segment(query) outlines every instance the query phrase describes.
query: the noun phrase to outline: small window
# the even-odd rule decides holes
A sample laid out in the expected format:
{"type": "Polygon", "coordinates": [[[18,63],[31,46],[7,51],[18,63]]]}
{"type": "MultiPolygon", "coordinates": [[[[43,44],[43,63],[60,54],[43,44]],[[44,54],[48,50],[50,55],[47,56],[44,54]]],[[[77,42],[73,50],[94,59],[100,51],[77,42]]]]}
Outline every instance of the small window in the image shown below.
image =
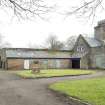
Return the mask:
{"type": "Polygon", "coordinates": [[[86,49],[82,46],[78,46],[77,48],[77,52],[84,52],[85,50],[86,49]]]}

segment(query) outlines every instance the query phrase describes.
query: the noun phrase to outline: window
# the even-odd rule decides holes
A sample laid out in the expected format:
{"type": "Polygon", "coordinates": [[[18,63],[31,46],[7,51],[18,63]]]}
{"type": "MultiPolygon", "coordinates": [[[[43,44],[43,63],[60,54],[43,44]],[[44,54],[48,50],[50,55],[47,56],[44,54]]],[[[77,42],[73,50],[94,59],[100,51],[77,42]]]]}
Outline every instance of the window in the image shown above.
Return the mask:
{"type": "Polygon", "coordinates": [[[77,52],[84,52],[85,50],[86,49],[82,46],[78,46],[77,48],[77,52]]]}

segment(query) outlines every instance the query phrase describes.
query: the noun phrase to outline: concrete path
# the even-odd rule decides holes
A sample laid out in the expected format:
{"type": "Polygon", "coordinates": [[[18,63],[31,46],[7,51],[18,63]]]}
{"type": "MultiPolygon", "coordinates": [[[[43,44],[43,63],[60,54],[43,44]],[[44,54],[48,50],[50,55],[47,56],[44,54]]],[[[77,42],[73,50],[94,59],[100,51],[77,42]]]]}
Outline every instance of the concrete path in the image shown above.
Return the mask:
{"type": "Polygon", "coordinates": [[[10,72],[6,72],[0,71],[0,105],[78,105],[75,103],[69,103],[69,104],[64,101],[63,99],[58,97],[49,90],[48,89],[48,85],[52,83],[64,80],[70,80],[81,79],[92,78],[96,77],[105,76],[105,71],[102,71],[95,74],[89,75],[76,76],[68,77],[51,78],[41,79],[22,79],[18,77],[10,72]]]}

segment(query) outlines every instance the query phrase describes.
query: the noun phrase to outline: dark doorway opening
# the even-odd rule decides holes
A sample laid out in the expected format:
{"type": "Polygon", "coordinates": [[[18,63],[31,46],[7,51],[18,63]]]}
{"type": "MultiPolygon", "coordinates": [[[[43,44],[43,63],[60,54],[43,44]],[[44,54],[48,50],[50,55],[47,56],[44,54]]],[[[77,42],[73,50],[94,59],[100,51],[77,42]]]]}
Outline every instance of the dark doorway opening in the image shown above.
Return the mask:
{"type": "Polygon", "coordinates": [[[80,67],[80,58],[75,58],[71,59],[72,61],[72,68],[77,69],[81,68],[80,67]]]}

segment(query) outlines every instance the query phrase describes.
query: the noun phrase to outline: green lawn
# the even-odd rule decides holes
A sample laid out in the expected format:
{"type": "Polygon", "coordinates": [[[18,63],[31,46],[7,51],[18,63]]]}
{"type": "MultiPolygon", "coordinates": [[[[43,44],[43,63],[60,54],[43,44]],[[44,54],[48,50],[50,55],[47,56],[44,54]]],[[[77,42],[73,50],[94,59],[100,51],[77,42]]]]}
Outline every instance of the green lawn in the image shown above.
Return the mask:
{"type": "Polygon", "coordinates": [[[53,69],[49,69],[51,70],[41,70],[41,72],[36,74],[33,74],[31,70],[26,70],[17,72],[17,76],[18,75],[25,78],[33,78],[44,77],[48,77],[61,76],[73,75],[86,74],[95,73],[95,71],[87,70],[75,70],[63,69],[59,70],[53,69]]]}
{"type": "Polygon", "coordinates": [[[59,91],[62,93],[64,93],[70,96],[78,97],[80,99],[88,102],[92,104],[93,105],[105,105],[105,77],[103,78],[92,79],[82,80],[66,81],[58,83],[57,83],[50,85],[49,89],[50,88],[54,90],[59,91]]]}

